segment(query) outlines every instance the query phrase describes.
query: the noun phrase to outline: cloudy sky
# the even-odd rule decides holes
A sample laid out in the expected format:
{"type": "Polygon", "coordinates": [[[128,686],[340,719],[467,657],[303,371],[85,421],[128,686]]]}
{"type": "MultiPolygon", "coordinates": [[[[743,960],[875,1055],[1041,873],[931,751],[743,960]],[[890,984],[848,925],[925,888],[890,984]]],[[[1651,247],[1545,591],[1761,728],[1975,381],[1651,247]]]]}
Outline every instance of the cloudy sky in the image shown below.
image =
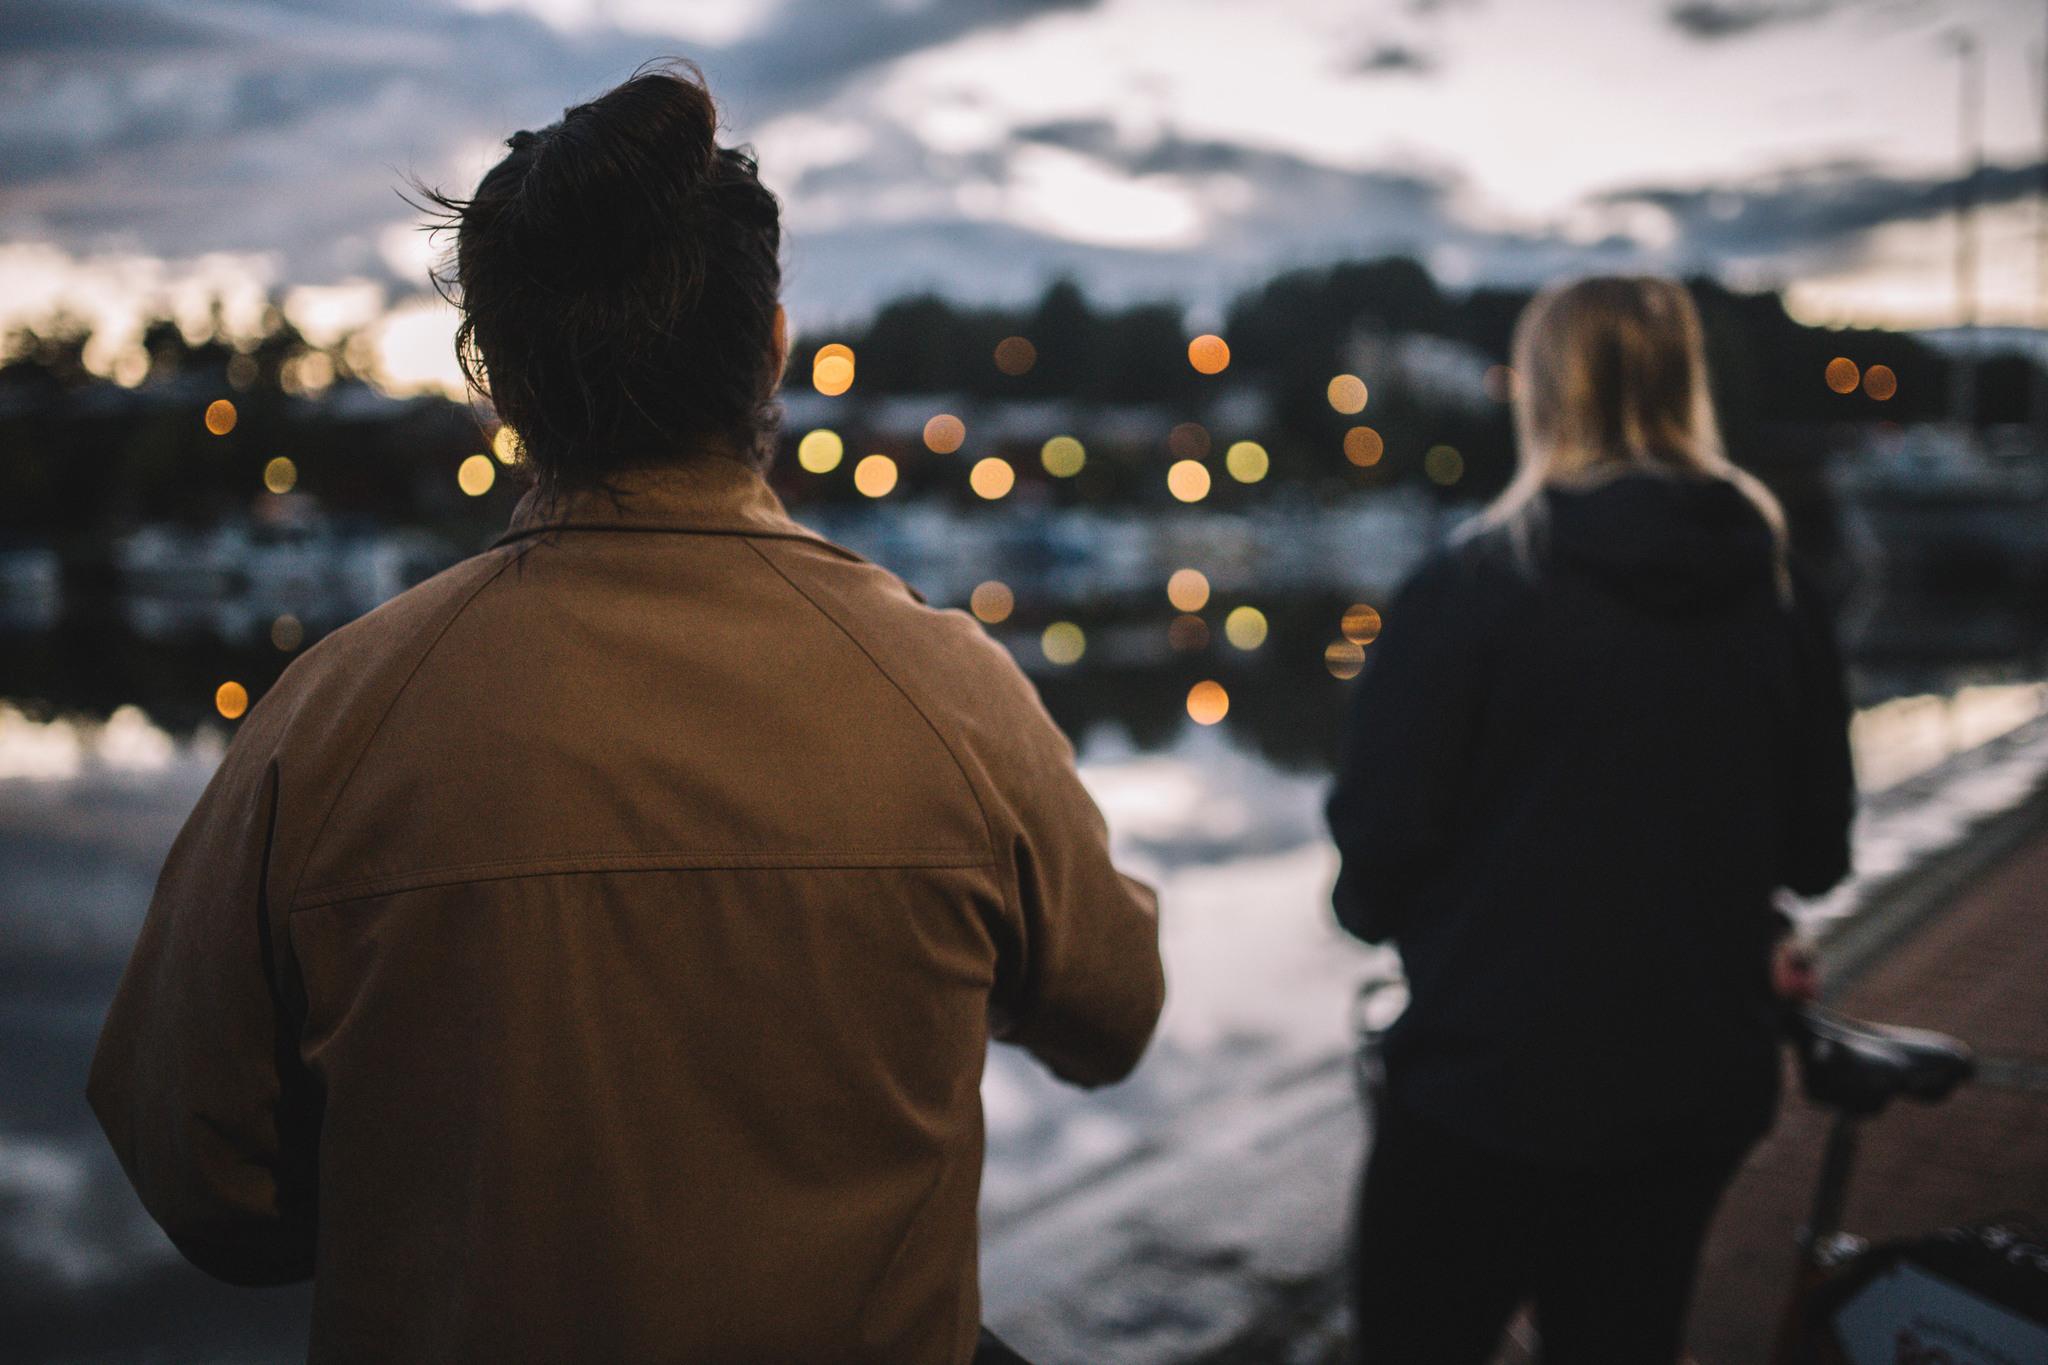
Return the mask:
{"type": "Polygon", "coordinates": [[[845,319],[910,286],[988,299],[1019,299],[1064,271],[1111,298],[1174,296],[1211,317],[1230,293],[1282,266],[1395,250],[1418,254],[1450,285],[1614,266],[1713,271],[1739,284],[1781,286],[1808,319],[1937,326],[1956,316],[1951,206],[1962,168],[1958,46],[1972,34],[1983,73],[1982,309],[1993,321],[2034,322],[2042,46],[2048,6],[2036,0],[608,0],[8,0],[0,9],[0,326],[64,305],[102,323],[107,361],[143,309],[166,306],[195,321],[215,293],[243,320],[273,291],[314,336],[374,320],[391,369],[435,373],[449,324],[422,296],[431,251],[396,192],[405,173],[466,190],[515,128],[540,126],[657,54],[696,58],[722,100],[731,140],[751,141],[788,210],[788,300],[800,323],[845,319]]]}

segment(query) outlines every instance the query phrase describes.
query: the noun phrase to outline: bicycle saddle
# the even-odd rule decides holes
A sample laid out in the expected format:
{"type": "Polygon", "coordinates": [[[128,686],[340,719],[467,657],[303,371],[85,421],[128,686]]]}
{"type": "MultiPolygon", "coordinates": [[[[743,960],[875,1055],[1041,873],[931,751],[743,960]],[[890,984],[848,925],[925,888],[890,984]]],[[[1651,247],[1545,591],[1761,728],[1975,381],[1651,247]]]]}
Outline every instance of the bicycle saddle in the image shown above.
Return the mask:
{"type": "Polygon", "coordinates": [[[1925,1104],[1938,1103],[1974,1073],[1974,1058],[1968,1046],[1953,1038],[1931,1031],[1865,1023],[1809,1004],[1787,1012],[1786,1021],[1797,1051],[1804,1090],[1812,1101],[1858,1116],[1876,1115],[1897,1095],[1925,1104]]]}

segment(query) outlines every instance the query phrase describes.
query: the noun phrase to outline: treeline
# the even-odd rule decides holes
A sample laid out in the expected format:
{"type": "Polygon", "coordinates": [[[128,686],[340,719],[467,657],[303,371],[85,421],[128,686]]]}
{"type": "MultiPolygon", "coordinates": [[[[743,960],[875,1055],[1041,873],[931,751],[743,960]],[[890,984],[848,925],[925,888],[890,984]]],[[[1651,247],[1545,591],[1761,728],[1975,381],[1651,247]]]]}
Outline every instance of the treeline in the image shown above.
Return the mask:
{"type": "MultiPolygon", "coordinates": [[[[865,399],[917,394],[976,404],[1053,399],[1070,405],[1084,429],[1090,409],[1138,408],[1161,415],[1149,439],[1091,451],[1086,478],[1048,482],[1035,467],[1035,442],[1013,437],[1022,487],[1067,500],[1161,501],[1170,426],[1229,408],[1228,395],[1254,393],[1264,417],[1258,431],[1215,430],[1219,498],[1271,497],[1275,485],[1304,487],[1321,496],[1422,478],[1426,451],[1445,444],[1459,451],[1462,474],[1449,484],[1424,483],[1451,497],[1485,496],[1508,477],[1513,443],[1505,402],[1471,402],[1373,370],[1414,338],[1437,339],[1457,362],[1503,363],[1527,291],[1493,288],[1448,293],[1414,260],[1390,258],[1286,272],[1235,299],[1220,330],[1231,348],[1228,369],[1206,376],[1189,365],[1183,308],[1169,300],[1107,308],[1064,280],[1024,307],[970,306],[928,294],[891,301],[860,327],[799,339],[790,390],[808,389],[813,352],[828,341],[852,345],[858,361],[852,393],[834,402],[850,442],[860,440],[865,399]],[[1223,445],[1244,436],[1271,451],[1271,476],[1256,490],[1238,488],[1219,476],[1223,445]],[[1365,413],[1333,411],[1325,386],[1337,372],[1359,372],[1372,390],[1365,413]],[[1384,440],[1384,457],[1366,467],[1344,459],[1344,433],[1366,423],[1384,440]],[[1031,365],[998,365],[997,346],[1014,336],[1031,342],[1031,365]]],[[[517,481],[506,477],[484,498],[463,497],[453,476],[462,459],[482,449],[482,432],[465,404],[431,397],[397,405],[374,398],[347,342],[313,348],[275,308],[256,338],[230,338],[220,326],[195,343],[168,321],[153,322],[143,336],[145,368],[127,387],[96,377],[84,363],[89,334],[61,321],[6,338],[0,375],[0,536],[59,541],[150,518],[207,519],[249,504],[271,457],[289,455],[300,469],[300,487],[339,515],[486,529],[501,522],[517,481]],[[235,429],[216,436],[200,420],[207,402],[223,396],[237,406],[235,429]]],[[[1949,359],[1910,334],[1813,328],[1792,319],[1775,293],[1739,293],[1702,279],[1693,283],[1706,322],[1717,397],[1732,454],[1782,484],[1815,479],[1820,459],[1852,424],[1933,420],[1945,414],[1952,378],[1949,359]],[[1825,377],[1836,356],[1893,371],[1896,393],[1835,392],[1825,377]]],[[[2015,355],[1978,365],[1977,417],[1986,423],[2029,420],[2035,369],[2015,355]]],[[[904,444],[903,493],[934,492],[971,501],[959,468],[904,444]]],[[[795,430],[784,433],[780,481],[796,499],[855,499],[849,478],[809,479],[794,471],[795,430]]]]}

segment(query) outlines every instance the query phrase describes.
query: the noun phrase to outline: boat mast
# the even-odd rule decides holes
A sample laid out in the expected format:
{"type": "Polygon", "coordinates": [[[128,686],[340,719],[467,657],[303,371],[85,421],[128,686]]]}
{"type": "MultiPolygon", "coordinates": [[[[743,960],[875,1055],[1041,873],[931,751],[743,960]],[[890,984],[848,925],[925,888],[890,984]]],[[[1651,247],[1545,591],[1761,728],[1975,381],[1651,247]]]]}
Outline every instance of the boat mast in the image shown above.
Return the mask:
{"type": "Polygon", "coordinates": [[[1981,61],[1976,35],[1968,29],[1958,29],[1951,38],[1960,64],[1959,131],[1964,172],[1957,187],[1955,280],[1958,327],[1952,362],[1951,417],[1965,429],[1975,426],[1976,402],[1977,248],[1974,201],[1981,168],[1981,61]]]}
{"type": "Polygon", "coordinates": [[[2048,354],[2037,349],[2040,338],[2048,337],[2048,41],[2044,41],[2037,50],[2036,93],[2042,120],[2042,139],[2037,166],[2035,288],[2032,313],[2037,337],[2037,348],[2032,357],[2030,410],[2038,436],[2048,440],[2048,354]]]}

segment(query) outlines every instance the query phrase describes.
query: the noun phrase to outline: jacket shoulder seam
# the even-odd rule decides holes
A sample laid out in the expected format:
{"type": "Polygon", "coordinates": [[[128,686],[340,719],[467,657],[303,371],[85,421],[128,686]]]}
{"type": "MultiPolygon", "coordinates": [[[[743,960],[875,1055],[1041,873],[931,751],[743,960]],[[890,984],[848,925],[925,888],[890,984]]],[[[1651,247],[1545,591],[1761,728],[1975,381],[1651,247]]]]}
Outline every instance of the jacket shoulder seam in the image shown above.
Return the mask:
{"type": "Polygon", "coordinates": [[[370,732],[358,749],[343,778],[336,786],[316,827],[286,905],[290,909],[297,908],[305,876],[316,860],[329,825],[356,773],[401,699],[448,632],[480,594],[526,554],[528,547],[522,547],[504,557],[503,561],[460,599],[441,624],[385,704],[370,732]]]}
{"type": "Polygon", "coordinates": [[[750,538],[745,542],[761,560],[861,652],[871,666],[905,701],[930,731],[959,773],[982,822],[986,850],[992,858],[998,846],[994,825],[980,791],[952,743],[938,724],[912,694],[877,657],[861,638],[750,538]]]}

